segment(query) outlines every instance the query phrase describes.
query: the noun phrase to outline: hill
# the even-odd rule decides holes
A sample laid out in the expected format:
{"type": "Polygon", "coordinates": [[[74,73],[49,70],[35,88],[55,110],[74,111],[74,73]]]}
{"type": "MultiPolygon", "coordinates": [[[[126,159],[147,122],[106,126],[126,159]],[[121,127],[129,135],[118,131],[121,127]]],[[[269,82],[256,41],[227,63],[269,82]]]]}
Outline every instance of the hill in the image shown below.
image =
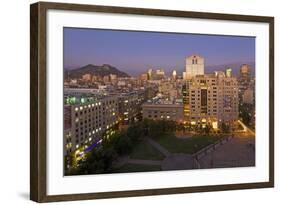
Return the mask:
{"type": "Polygon", "coordinates": [[[129,77],[129,75],[127,73],[123,72],[112,66],[108,64],[104,64],[100,66],[98,65],[88,64],[88,65],[75,69],[65,71],[68,73],[68,77],[73,79],[76,78],[83,78],[81,77],[85,74],[89,74],[103,77],[108,75],[113,74],[117,75],[117,77],[129,77]]]}

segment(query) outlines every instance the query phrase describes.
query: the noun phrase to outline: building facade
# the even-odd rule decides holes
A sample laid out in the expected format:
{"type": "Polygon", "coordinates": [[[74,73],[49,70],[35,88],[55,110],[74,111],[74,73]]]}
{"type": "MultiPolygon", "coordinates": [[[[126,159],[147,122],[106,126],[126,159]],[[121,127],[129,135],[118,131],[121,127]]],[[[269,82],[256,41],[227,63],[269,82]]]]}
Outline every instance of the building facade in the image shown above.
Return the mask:
{"type": "Polygon", "coordinates": [[[144,101],[145,101],[145,97],[146,95],[145,90],[139,90],[137,91],[133,91],[128,93],[124,93],[120,94],[118,98],[119,116],[120,119],[122,124],[127,125],[133,122],[137,121],[141,119],[141,106],[144,101]]]}
{"type": "MultiPolygon", "coordinates": [[[[64,126],[64,154],[66,155],[72,153],[78,149],[82,149],[89,144],[93,143],[99,140],[104,136],[108,135],[108,131],[111,131],[113,127],[118,124],[118,96],[105,96],[83,97],[79,97],[75,96],[75,101],[66,100],[64,107],[64,116],[65,120],[64,124],[69,124],[68,126],[64,126]]],[[[72,96],[68,96],[65,98],[73,98],[72,96]]]]}
{"type": "Polygon", "coordinates": [[[177,104],[173,103],[167,104],[162,103],[158,104],[154,103],[144,103],[142,106],[142,111],[143,117],[144,119],[161,120],[170,120],[179,122],[183,122],[184,118],[183,109],[183,104],[177,104]]]}
{"type": "Polygon", "coordinates": [[[219,124],[223,123],[230,123],[238,119],[238,85],[236,77],[227,77],[224,72],[217,72],[214,74],[202,75],[198,75],[185,82],[187,87],[183,90],[185,114],[185,119],[193,124],[209,124],[216,128],[219,124]]]}
{"type": "Polygon", "coordinates": [[[203,75],[204,73],[204,58],[198,55],[193,55],[186,58],[186,69],[184,74],[184,79],[187,80],[197,75],[203,75]]]}

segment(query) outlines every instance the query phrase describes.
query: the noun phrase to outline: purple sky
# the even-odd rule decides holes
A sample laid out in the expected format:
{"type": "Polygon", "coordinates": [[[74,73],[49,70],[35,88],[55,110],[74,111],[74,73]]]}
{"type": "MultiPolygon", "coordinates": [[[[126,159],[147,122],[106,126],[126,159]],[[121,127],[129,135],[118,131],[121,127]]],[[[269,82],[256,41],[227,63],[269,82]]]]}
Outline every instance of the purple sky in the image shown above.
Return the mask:
{"type": "Polygon", "coordinates": [[[131,75],[139,74],[145,71],[149,68],[162,68],[168,72],[175,69],[179,71],[183,71],[186,57],[193,54],[199,54],[204,57],[206,66],[255,62],[255,37],[249,37],[231,36],[209,35],[187,34],[170,33],[131,31],[108,30],[94,29],[64,28],[64,69],[77,68],[89,64],[101,65],[104,64],[110,64],[131,75]]]}

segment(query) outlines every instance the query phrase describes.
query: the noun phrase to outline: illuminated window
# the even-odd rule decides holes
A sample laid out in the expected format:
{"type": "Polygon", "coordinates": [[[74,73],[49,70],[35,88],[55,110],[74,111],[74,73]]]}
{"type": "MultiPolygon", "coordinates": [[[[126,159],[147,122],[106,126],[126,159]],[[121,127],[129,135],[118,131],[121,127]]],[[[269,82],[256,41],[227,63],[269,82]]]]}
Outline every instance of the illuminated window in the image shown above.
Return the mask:
{"type": "Polygon", "coordinates": [[[77,107],[76,106],[75,111],[78,111],[79,108],[77,107]]]}

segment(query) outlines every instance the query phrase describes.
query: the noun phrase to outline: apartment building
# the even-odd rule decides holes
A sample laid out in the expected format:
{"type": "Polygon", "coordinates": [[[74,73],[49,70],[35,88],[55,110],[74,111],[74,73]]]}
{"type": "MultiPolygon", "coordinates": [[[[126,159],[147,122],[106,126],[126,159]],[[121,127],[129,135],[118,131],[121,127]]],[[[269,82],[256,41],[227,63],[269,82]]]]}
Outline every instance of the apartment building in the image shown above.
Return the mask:
{"type": "Polygon", "coordinates": [[[65,144],[64,154],[66,155],[76,150],[99,140],[104,136],[108,135],[108,132],[111,131],[114,126],[118,124],[118,96],[114,95],[94,95],[85,97],[83,96],[77,97],[79,96],[65,96],[64,115],[64,146],[65,144]]]}
{"type": "Polygon", "coordinates": [[[186,82],[184,91],[184,95],[186,99],[184,100],[185,106],[185,120],[189,121],[193,124],[202,124],[211,123],[215,129],[221,122],[230,123],[238,119],[238,86],[237,79],[229,75],[227,77],[224,72],[216,72],[213,74],[197,75],[190,80],[186,82]]]}

